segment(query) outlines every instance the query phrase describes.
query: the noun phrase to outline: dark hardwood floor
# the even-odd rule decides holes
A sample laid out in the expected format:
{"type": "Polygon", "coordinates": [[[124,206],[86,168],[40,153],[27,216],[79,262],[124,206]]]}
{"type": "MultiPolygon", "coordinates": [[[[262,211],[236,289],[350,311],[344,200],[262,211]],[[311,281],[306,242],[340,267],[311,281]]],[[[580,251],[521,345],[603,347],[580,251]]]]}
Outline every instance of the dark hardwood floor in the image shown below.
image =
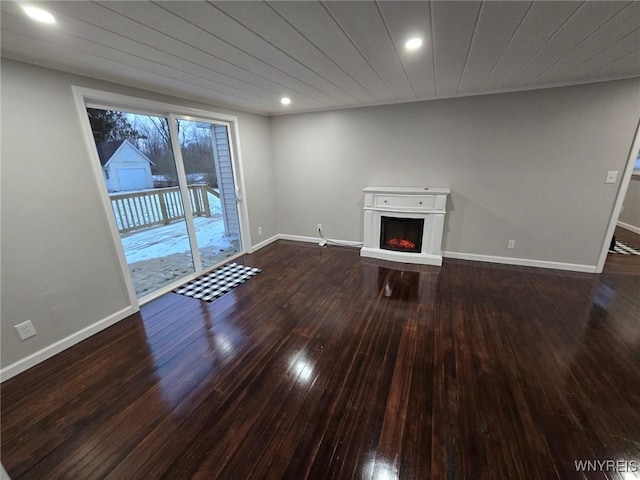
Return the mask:
{"type": "Polygon", "coordinates": [[[399,479],[628,479],[640,474],[620,471],[640,467],[640,275],[607,273],[595,275],[447,260],[443,267],[403,266],[361,259],[357,250],[279,241],[241,260],[265,271],[210,305],[171,293],[143,307],[142,311],[1,385],[1,461],[13,479],[324,479],[394,480],[399,479]],[[598,472],[577,472],[575,461],[609,460],[621,463],[601,465],[598,472]]]}

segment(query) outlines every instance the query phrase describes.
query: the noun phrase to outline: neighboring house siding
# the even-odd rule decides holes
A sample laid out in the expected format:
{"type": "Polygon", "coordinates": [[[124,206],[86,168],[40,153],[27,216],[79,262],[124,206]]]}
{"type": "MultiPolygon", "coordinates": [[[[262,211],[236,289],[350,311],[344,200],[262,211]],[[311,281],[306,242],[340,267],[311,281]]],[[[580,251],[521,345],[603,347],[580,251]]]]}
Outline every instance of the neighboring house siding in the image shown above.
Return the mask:
{"type": "Polygon", "coordinates": [[[214,141],[214,153],[217,158],[217,166],[218,186],[220,190],[222,203],[223,212],[227,234],[233,237],[240,237],[240,232],[233,175],[229,142],[227,132],[227,127],[222,125],[214,125],[212,131],[212,137],[214,141]]]}

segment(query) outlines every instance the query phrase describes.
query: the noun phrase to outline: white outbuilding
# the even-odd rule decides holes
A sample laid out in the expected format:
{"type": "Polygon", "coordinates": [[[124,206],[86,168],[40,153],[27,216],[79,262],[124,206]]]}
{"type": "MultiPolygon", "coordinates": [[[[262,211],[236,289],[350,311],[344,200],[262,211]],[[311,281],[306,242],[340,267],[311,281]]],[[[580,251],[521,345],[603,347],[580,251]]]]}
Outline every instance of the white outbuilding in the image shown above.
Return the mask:
{"type": "Polygon", "coordinates": [[[118,141],[103,142],[96,145],[106,184],[109,192],[116,192],[142,190],[153,188],[153,179],[151,169],[153,162],[132,144],[127,140],[116,140],[118,141]]]}

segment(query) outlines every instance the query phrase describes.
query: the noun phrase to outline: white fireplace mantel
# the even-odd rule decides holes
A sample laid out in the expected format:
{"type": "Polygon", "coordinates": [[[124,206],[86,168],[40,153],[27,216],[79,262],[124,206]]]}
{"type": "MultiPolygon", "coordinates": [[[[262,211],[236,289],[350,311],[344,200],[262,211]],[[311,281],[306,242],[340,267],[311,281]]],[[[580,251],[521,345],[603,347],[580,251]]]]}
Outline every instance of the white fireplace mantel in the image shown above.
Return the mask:
{"type": "Polygon", "coordinates": [[[364,201],[364,245],[361,250],[361,256],[406,263],[434,265],[442,266],[442,252],[441,248],[446,210],[446,201],[451,189],[444,187],[368,187],[363,190],[365,196],[364,201]],[[420,252],[407,252],[391,250],[381,248],[381,225],[383,216],[407,219],[424,219],[424,225],[422,235],[422,246],[420,252]]]}

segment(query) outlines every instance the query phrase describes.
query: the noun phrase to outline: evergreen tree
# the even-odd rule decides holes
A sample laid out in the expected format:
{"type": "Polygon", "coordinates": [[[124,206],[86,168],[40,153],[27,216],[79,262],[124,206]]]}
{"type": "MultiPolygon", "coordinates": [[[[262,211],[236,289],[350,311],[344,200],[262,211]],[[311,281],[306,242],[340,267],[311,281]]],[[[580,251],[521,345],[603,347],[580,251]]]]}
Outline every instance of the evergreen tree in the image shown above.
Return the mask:
{"type": "Polygon", "coordinates": [[[130,123],[123,112],[97,109],[87,108],[88,115],[92,130],[95,142],[98,143],[109,141],[125,139],[129,140],[135,145],[138,139],[144,138],[130,123]]]}

